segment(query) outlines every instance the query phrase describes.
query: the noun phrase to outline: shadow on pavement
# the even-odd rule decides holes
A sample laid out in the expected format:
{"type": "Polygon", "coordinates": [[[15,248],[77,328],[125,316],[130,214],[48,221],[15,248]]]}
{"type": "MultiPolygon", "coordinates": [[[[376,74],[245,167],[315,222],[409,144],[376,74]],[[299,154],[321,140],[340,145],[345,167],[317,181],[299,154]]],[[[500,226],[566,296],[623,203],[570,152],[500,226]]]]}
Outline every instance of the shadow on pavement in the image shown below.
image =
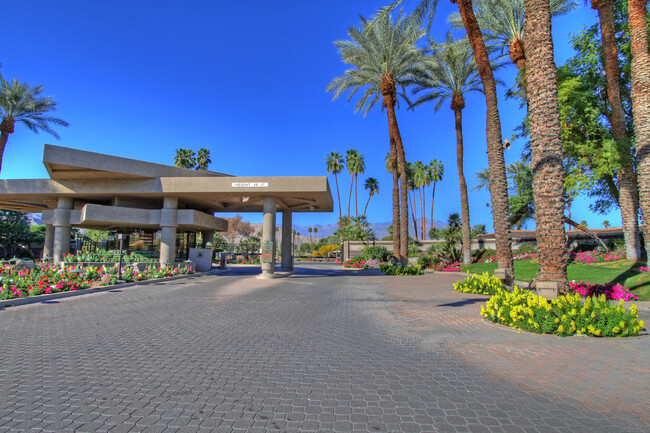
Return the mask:
{"type": "Polygon", "coordinates": [[[488,297],[484,298],[480,298],[466,299],[464,300],[451,303],[441,304],[437,305],[440,306],[459,307],[472,304],[485,302],[490,298],[488,297]]]}
{"type": "MultiPolygon", "coordinates": [[[[377,270],[346,270],[337,264],[309,264],[299,263],[295,265],[295,272],[287,277],[293,279],[299,279],[319,277],[336,277],[357,275],[360,274],[365,276],[372,275],[383,275],[377,270]]],[[[244,266],[229,266],[227,270],[223,272],[219,272],[218,275],[227,276],[255,276],[261,274],[261,267],[252,265],[244,266]]],[[[286,276],[286,273],[281,271],[280,265],[274,269],[278,277],[286,276]]]]}

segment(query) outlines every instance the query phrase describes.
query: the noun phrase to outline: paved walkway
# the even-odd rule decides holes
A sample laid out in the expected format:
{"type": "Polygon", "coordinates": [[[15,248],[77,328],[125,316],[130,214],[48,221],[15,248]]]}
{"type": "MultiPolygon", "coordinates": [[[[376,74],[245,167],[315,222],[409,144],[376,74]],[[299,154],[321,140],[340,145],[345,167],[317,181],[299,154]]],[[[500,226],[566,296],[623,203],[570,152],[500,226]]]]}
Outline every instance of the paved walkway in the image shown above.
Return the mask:
{"type": "Polygon", "coordinates": [[[333,265],[299,264],[299,274],[271,281],[253,278],[256,269],[240,267],[221,275],[203,276],[0,310],[0,431],[111,431],[292,432],[303,431],[344,432],[650,432],[650,415],[646,407],[650,399],[650,336],[617,340],[536,336],[481,322],[477,314],[484,297],[458,294],[450,290],[451,283],[463,276],[441,274],[400,278],[337,270],[333,265]]]}

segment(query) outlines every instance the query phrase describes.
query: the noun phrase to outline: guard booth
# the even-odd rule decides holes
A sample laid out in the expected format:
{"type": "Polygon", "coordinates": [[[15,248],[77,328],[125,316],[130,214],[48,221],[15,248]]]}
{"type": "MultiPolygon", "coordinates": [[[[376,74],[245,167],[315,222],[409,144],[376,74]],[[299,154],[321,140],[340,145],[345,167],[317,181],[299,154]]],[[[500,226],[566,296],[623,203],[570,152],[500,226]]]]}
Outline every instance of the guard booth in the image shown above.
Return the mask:
{"type": "Polygon", "coordinates": [[[264,212],[261,264],[263,276],[272,276],[274,272],[276,247],[275,232],[277,212],[282,212],[282,270],[293,270],[292,249],[292,216],[294,212],[333,212],[333,200],[327,176],[239,177],[211,171],[194,170],[46,144],[43,153],[43,163],[49,174],[49,179],[8,179],[0,183],[0,209],[34,213],[41,212],[46,229],[43,256],[53,257],[58,263],[64,254],[70,253],[71,227],[114,231],[137,230],[161,233],[160,266],[174,265],[176,257],[176,233],[202,233],[202,239],[211,238],[215,232],[227,231],[227,220],[217,217],[219,213],[239,213],[264,212]]]}

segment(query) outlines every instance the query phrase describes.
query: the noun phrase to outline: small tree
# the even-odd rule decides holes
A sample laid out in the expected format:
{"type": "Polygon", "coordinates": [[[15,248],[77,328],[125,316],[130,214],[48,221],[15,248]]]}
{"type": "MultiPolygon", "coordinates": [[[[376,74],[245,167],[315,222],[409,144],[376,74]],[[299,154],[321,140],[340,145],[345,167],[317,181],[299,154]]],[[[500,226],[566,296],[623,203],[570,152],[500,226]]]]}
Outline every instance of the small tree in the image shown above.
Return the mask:
{"type": "Polygon", "coordinates": [[[21,212],[6,210],[0,210],[0,245],[4,250],[4,257],[11,257],[17,255],[21,249],[24,255],[32,255],[29,249],[29,245],[34,238],[29,227],[29,222],[25,213],[21,212]]]}

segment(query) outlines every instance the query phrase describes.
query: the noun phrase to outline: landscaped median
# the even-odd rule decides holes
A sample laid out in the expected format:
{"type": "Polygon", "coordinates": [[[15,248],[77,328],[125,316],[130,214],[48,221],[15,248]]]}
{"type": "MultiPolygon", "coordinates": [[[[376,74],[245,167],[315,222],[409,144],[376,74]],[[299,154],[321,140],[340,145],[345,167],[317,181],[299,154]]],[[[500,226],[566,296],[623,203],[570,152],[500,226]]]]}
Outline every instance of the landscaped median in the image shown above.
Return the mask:
{"type": "MultiPolygon", "coordinates": [[[[613,297],[613,299],[638,300],[642,301],[650,300],[650,274],[645,263],[626,260],[623,252],[609,252],[585,251],[587,252],[569,253],[568,260],[567,274],[575,291],[585,295],[591,295],[605,293],[619,293],[622,297],[613,297]],[[634,296],[624,298],[624,292],[630,293],[634,296]]],[[[515,254],[514,261],[514,275],[516,281],[531,282],[538,274],[539,261],[537,253],[529,254],[515,254]]],[[[487,273],[492,274],[497,267],[496,258],[491,255],[484,255],[475,264],[459,266],[462,270],[475,274],[487,273]]]]}
{"type": "MultiPolygon", "coordinates": [[[[31,302],[38,302],[39,296],[67,292],[73,292],[114,285],[118,283],[118,269],[117,264],[113,266],[93,267],[68,267],[62,268],[47,262],[37,262],[35,269],[18,269],[14,266],[4,265],[0,267],[0,307],[11,303],[7,301],[29,298],[31,302]]],[[[136,267],[127,266],[122,268],[122,281],[129,283],[194,274],[192,267],[183,268],[165,267],[167,268],[149,267],[140,272],[136,267]]]]}
{"type": "Polygon", "coordinates": [[[625,300],[621,299],[617,304],[611,304],[604,293],[599,296],[588,296],[583,299],[580,293],[562,295],[552,301],[548,301],[530,291],[515,286],[512,291],[507,290],[496,276],[484,275],[473,275],[462,281],[454,284],[454,290],[459,292],[492,296],[481,309],[481,315],[490,321],[517,329],[542,334],[554,334],[559,336],[582,335],[600,337],[617,337],[636,336],[645,326],[644,321],[639,321],[636,305],[632,305],[627,312],[623,306],[625,300]]]}

